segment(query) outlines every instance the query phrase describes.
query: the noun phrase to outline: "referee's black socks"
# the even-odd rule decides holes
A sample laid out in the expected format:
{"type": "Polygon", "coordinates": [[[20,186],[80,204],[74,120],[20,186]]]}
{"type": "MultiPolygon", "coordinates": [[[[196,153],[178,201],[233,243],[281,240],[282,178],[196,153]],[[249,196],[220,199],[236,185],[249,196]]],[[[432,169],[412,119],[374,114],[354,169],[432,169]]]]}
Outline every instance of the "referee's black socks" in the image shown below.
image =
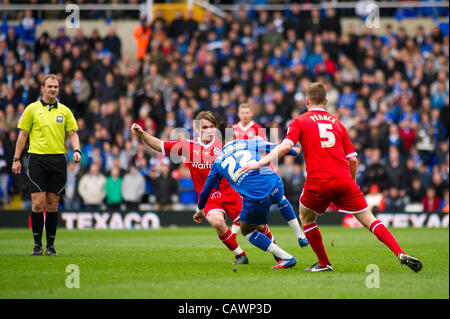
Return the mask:
{"type": "Polygon", "coordinates": [[[43,212],[32,212],[31,216],[31,220],[33,235],[35,243],[39,245],[40,246],[42,246],[42,236],[44,224],[44,219],[43,212]]]}
{"type": "Polygon", "coordinates": [[[46,211],[45,227],[46,231],[47,247],[54,245],[54,243],[57,227],[57,212],[50,212],[46,211]]]}

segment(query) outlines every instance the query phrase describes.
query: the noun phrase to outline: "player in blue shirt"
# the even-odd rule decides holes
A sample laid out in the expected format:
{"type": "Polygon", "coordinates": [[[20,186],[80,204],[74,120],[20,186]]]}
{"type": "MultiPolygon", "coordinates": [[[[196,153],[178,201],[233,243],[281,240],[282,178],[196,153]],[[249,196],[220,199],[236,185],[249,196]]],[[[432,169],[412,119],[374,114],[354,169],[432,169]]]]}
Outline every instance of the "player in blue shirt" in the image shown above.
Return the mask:
{"type": "MultiPolygon", "coordinates": [[[[243,205],[240,216],[241,232],[252,244],[265,251],[272,253],[280,261],[273,268],[289,268],[297,265],[294,257],[285,251],[257,229],[268,223],[271,204],[278,204],[280,212],[287,221],[298,222],[292,207],[284,195],[284,186],[280,177],[269,167],[265,166],[258,170],[249,171],[240,175],[240,168],[250,162],[257,161],[277,145],[260,140],[232,140],[227,142],[217,156],[200,196],[196,214],[201,214],[211,191],[219,185],[222,177],[227,178],[230,184],[243,198],[243,205]]],[[[298,225],[299,237],[299,243],[301,247],[309,245],[298,225]]],[[[299,148],[294,148],[287,154],[297,156],[300,152],[299,148]]],[[[219,127],[222,137],[226,136],[224,127],[219,127]]]]}

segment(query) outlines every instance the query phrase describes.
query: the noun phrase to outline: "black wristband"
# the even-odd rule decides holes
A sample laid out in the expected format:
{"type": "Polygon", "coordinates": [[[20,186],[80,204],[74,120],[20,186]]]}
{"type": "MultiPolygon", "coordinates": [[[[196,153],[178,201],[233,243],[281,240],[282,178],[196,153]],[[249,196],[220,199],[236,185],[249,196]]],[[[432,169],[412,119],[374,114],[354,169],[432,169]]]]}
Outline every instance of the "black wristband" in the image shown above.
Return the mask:
{"type": "Polygon", "coordinates": [[[82,155],[81,151],[77,149],[73,151],[75,152],[73,153],[77,152],[81,155],[82,155]]]}
{"type": "Polygon", "coordinates": [[[13,157],[12,162],[20,161],[20,158],[13,157]]]}

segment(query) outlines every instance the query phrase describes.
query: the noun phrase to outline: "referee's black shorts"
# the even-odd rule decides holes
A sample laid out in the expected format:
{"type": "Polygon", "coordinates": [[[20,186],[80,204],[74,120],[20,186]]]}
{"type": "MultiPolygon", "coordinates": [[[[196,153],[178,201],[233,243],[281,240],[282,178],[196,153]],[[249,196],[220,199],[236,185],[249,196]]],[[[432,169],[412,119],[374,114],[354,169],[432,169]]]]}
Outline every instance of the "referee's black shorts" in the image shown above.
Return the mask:
{"type": "Polygon", "coordinates": [[[50,192],[59,195],[64,195],[64,190],[67,178],[67,163],[65,154],[53,154],[49,155],[29,154],[28,161],[28,173],[30,189],[30,193],[43,192],[50,192]]]}

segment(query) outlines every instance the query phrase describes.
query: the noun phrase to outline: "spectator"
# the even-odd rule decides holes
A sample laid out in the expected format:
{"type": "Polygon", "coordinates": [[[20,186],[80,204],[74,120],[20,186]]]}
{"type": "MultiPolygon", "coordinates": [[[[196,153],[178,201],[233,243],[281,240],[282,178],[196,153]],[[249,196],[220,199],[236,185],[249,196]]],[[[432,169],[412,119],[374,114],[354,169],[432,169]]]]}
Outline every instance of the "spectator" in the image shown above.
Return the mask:
{"type": "Polygon", "coordinates": [[[191,10],[187,12],[187,18],[184,24],[184,29],[187,34],[189,39],[192,39],[194,34],[198,29],[198,22],[194,19],[194,15],[192,10],[191,10]]]}
{"type": "Polygon", "coordinates": [[[83,175],[80,180],[78,186],[78,191],[82,199],[86,209],[91,210],[98,210],[102,209],[103,201],[106,195],[105,192],[105,187],[106,179],[104,175],[100,172],[100,168],[99,164],[94,162],[89,166],[89,172],[83,175]]]}
{"type": "Polygon", "coordinates": [[[35,19],[31,10],[27,10],[26,9],[24,18],[21,20],[21,24],[22,32],[21,38],[27,46],[31,49],[33,50],[36,39],[36,23],[35,19]]]}
{"type": "Polygon", "coordinates": [[[162,25],[163,30],[167,31],[167,22],[165,18],[164,17],[163,11],[162,9],[158,9],[155,11],[155,15],[152,22],[151,27],[152,29],[154,25],[157,21],[160,21],[162,25]]]}
{"type": "Polygon", "coordinates": [[[169,35],[172,38],[176,38],[180,35],[183,35],[185,32],[185,21],[183,15],[183,11],[181,10],[176,10],[175,17],[170,24],[169,35]]]}
{"type": "Polygon", "coordinates": [[[422,163],[419,167],[419,177],[421,180],[422,184],[424,188],[428,188],[429,187],[431,183],[432,175],[427,166],[428,165],[426,165],[422,163]]]}
{"type": "Polygon", "coordinates": [[[120,95],[120,91],[115,81],[114,76],[111,72],[108,72],[105,76],[104,81],[96,90],[95,97],[100,103],[104,103],[112,101],[116,101],[119,97],[120,95]]]}
{"type": "Polygon", "coordinates": [[[103,39],[103,43],[104,47],[110,51],[114,60],[117,60],[121,58],[121,42],[120,38],[116,35],[116,32],[115,28],[111,27],[110,26],[107,36],[103,39]]]}
{"type": "Polygon", "coordinates": [[[273,21],[269,20],[267,24],[267,29],[262,36],[262,42],[263,44],[267,43],[268,44],[273,48],[278,47],[280,46],[283,39],[282,34],[277,31],[273,22],[273,21]]]}
{"type": "Polygon", "coordinates": [[[364,185],[377,185],[379,190],[383,190],[387,189],[388,183],[388,175],[384,166],[380,162],[381,151],[376,148],[371,150],[370,157],[371,162],[364,173],[365,177],[364,178],[364,184],[363,189],[366,193],[368,187],[364,185]]]}
{"type": "Polygon", "coordinates": [[[59,27],[57,32],[58,32],[56,37],[53,41],[53,42],[57,47],[64,48],[66,43],[70,42],[70,38],[66,35],[65,30],[63,27],[59,27]]]}
{"type": "Polygon", "coordinates": [[[76,70],[74,74],[74,78],[71,82],[71,85],[77,100],[79,107],[75,112],[79,117],[83,117],[88,105],[88,100],[91,95],[91,87],[89,83],[85,78],[81,70],[76,70]]]}
{"type": "Polygon", "coordinates": [[[385,209],[385,199],[383,195],[380,191],[380,189],[377,184],[372,184],[369,189],[368,193],[365,197],[370,210],[377,212],[378,211],[384,211],[385,209]]]}
{"type": "Polygon", "coordinates": [[[133,36],[136,40],[136,55],[137,59],[141,60],[144,59],[148,46],[151,33],[151,30],[147,23],[146,19],[141,19],[141,24],[135,28],[133,32],[133,36]]]}
{"type": "Polygon", "coordinates": [[[436,192],[434,188],[430,186],[430,187],[427,188],[426,193],[422,200],[423,206],[424,211],[429,212],[434,212],[439,211],[440,205],[440,199],[436,194],[436,192]]]}
{"type": "Polygon", "coordinates": [[[164,26],[162,22],[158,20],[153,23],[152,32],[150,40],[158,42],[159,44],[163,44],[165,41],[167,37],[166,30],[165,32],[164,26]]]}
{"type": "Polygon", "coordinates": [[[139,205],[144,194],[145,190],[145,180],[141,173],[138,172],[135,165],[131,165],[129,171],[124,176],[122,182],[122,197],[127,209],[135,210],[139,210],[139,205]]]}
{"type": "Polygon", "coordinates": [[[65,191],[64,201],[63,204],[64,210],[74,210],[76,211],[81,209],[81,199],[78,192],[78,186],[79,178],[80,166],[71,161],[68,165],[67,172],[67,181],[65,191]]]}
{"type": "Polygon", "coordinates": [[[170,174],[170,168],[168,164],[164,164],[159,167],[160,172],[159,176],[151,181],[155,191],[156,195],[156,200],[160,209],[165,210],[171,208],[172,200],[172,195],[178,195],[178,185],[176,181],[170,174]]]}
{"type": "Polygon", "coordinates": [[[385,211],[394,212],[403,212],[405,209],[405,201],[404,197],[400,195],[399,190],[396,186],[392,186],[389,188],[389,192],[385,199],[385,211]]]}
{"type": "Polygon", "coordinates": [[[404,165],[401,161],[400,155],[398,149],[394,146],[389,147],[389,162],[386,168],[386,172],[389,179],[389,184],[391,187],[394,186],[399,190],[404,194],[404,190],[406,186],[405,183],[405,170],[404,165]]]}
{"type": "Polygon", "coordinates": [[[184,165],[181,165],[179,169],[181,175],[178,181],[179,196],[179,200],[180,204],[196,204],[197,202],[197,194],[195,190],[194,186],[188,167],[184,165]]]}
{"type": "MultiPolygon", "coordinates": [[[[297,163],[293,164],[293,170],[292,174],[287,175],[283,176],[283,180],[285,187],[285,195],[289,202],[293,204],[294,210],[298,209],[299,195],[298,190],[303,188],[304,183],[306,178],[304,171],[303,166],[297,163]]],[[[288,157],[284,158],[287,159],[288,157]]]]}
{"type": "Polygon", "coordinates": [[[415,130],[412,125],[410,120],[409,119],[405,119],[400,123],[400,127],[399,134],[403,141],[405,148],[406,151],[409,152],[411,148],[414,144],[416,140],[416,135],[415,130]]]}
{"type": "Polygon", "coordinates": [[[433,170],[431,182],[431,186],[435,189],[436,193],[436,194],[439,198],[443,198],[444,193],[445,189],[448,189],[448,176],[446,181],[443,180],[441,172],[439,171],[437,166],[436,165],[436,170],[433,170]]]}
{"type": "Polygon", "coordinates": [[[437,108],[440,109],[444,108],[446,99],[448,99],[449,95],[449,93],[448,86],[446,89],[446,83],[444,82],[438,82],[438,87],[435,93],[432,94],[431,99],[431,104],[433,108],[437,108]]]}
{"type": "Polygon", "coordinates": [[[66,103],[64,104],[71,105],[75,110],[79,110],[78,101],[76,96],[70,83],[67,83],[63,85],[62,93],[61,91],[60,96],[60,98],[61,102],[66,103]]]}
{"type": "Polygon", "coordinates": [[[335,32],[339,37],[341,34],[341,26],[340,19],[337,14],[336,9],[332,8],[328,8],[325,12],[326,17],[323,20],[321,24],[321,29],[322,31],[335,32]]]}
{"type": "Polygon", "coordinates": [[[105,185],[106,200],[107,208],[110,210],[117,210],[121,208],[122,198],[122,179],[120,176],[120,169],[114,166],[111,170],[110,176],[107,177],[105,185]]]}
{"type": "Polygon", "coordinates": [[[353,109],[354,106],[356,102],[357,96],[352,90],[352,89],[351,85],[348,85],[348,84],[344,86],[343,91],[340,96],[338,101],[338,105],[339,107],[343,107],[353,109]]]}
{"type": "Polygon", "coordinates": [[[414,204],[421,203],[425,195],[425,190],[420,179],[420,178],[417,177],[413,179],[411,184],[408,188],[407,194],[409,199],[409,202],[414,204]]]}

